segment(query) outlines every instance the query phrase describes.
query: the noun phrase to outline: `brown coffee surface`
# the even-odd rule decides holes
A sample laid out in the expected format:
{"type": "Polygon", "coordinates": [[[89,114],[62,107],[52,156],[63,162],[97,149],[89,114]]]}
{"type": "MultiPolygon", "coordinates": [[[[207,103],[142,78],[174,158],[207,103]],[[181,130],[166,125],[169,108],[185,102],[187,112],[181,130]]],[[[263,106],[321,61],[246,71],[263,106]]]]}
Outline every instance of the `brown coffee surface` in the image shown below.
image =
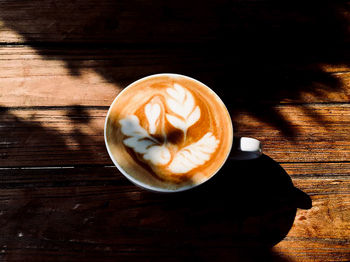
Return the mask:
{"type": "Polygon", "coordinates": [[[157,188],[174,189],[203,182],[217,172],[225,161],[231,148],[233,134],[231,121],[228,111],[218,96],[210,89],[201,83],[191,78],[173,74],[161,74],[148,77],[135,82],[120,93],[111,107],[106,121],[106,139],[110,153],[121,169],[130,176],[146,185],[157,188]]]}

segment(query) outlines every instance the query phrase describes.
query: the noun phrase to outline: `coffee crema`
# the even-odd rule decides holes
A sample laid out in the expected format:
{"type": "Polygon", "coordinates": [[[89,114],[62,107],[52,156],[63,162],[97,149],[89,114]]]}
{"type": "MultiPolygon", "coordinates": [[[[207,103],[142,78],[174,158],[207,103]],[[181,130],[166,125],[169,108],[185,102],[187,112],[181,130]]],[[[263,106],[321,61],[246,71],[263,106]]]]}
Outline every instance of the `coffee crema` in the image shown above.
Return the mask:
{"type": "Polygon", "coordinates": [[[157,188],[174,189],[186,186],[199,184],[208,179],[218,171],[225,161],[231,148],[233,134],[230,116],[225,106],[217,95],[205,85],[191,78],[174,74],[161,74],[148,77],[135,82],[129,86],[119,94],[110,109],[106,124],[106,139],[110,153],[121,169],[130,176],[146,185],[157,188]]]}

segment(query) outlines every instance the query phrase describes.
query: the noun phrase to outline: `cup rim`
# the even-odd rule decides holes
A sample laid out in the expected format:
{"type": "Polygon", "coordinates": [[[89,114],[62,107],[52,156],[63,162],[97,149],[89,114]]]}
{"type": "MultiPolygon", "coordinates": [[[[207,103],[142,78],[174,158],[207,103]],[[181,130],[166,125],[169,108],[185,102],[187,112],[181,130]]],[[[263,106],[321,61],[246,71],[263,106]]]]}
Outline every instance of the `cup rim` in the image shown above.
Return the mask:
{"type": "Polygon", "coordinates": [[[220,97],[209,87],[205,84],[198,80],[188,76],[180,74],[174,73],[158,73],[143,77],[131,83],[118,93],[109,107],[108,111],[105,118],[104,129],[104,139],[106,148],[110,158],[114,164],[123,175],[130,181],[134,184],[144,189],[149,190],[154,192],[165,193],[170,193],[181,192],[189,190],[199,186],[205,183],[214,177],[219,171],[226,162],[229,156],[232,149],[233,139],[233,131],[232,120],[228,110],[226,106],[220,97]],[[151,186],[147,184],[143,183],[127,173],[119,164],[114,157],[108,145],[106,132],[107,128],[107,122],[111,111],[114,105],[118,99],[127,89],[136,84],[149,78],[157,77],[162,76],[179,77],[186,78],[193,81],[205,86],[223,105],[226,110],[228,116],[230,121],[230,129],[232,134],[231,137],[231,143],[228,151],[224,160],[214,173],[207,179],[200,183],[188,186],[181,187],[177,189],[168,189],[157,187],[151,186]]]}

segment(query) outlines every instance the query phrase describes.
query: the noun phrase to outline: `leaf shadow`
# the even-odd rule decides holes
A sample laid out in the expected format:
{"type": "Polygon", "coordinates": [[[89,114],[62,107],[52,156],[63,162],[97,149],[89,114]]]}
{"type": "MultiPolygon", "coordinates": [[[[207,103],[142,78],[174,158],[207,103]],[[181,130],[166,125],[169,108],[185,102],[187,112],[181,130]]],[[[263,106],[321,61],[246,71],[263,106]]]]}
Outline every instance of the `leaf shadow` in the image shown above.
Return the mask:
{"type": "MultiPolygon", "coordinates": [[[[346,3],[341,1],[323,1],[319,2],[287,1],[281,3],[265,1],[202,1],[199,6],[197,2],[179,1],[172,3],[148,3],[140,0],[136,3],[124,1],[95,1],[87,3],[81,0],[73,1],[60,1],[38,0],[25,2],[25,8],[20,8],[24,2],[4,1],[0,8],[0,17],[4,26],[19,34],[22,39],[33,47],[46,60],[62,60],[72,75],[79,77],[86,68],[92,69],[110,82],[122,87],[141,77],[160,72],[174,72],[192,76],[206,83],[222,97],[233,117],[240,113],[249,114],[264,122],[271,124],[292,140],[298,130],[273,108],[282,101],[331,101],[326,92],[341,92],[343,84],[332,72],[325,70],[325,66],[349,67],[349,32],[347,28],[346,3]],[[268,115],[259,113],[258,108],[266,108],[268,115]],[[311,94],[312,98],[304,93],[311,94]]],[[[318,114],[312,117],[323,121],[318,114]]]]}
{"type": "Polygon", "coordinates": [[[36,108],[16,108],[0,107],[0,119],[2,126],[0,131],[2,144],[0,148],[2,162],[0,166],[4,167],[57,166],[70,166],[94,163],[95,159],[99,163],[111,163],[110,159],[105,151],[105,147],[103,141],[103,132],[100,130],[96,130],[90,121],[97,116],[92,116],[88,110],[80,106],[74,106],[70,107],[45,107],[40,110],[36,108]]]}

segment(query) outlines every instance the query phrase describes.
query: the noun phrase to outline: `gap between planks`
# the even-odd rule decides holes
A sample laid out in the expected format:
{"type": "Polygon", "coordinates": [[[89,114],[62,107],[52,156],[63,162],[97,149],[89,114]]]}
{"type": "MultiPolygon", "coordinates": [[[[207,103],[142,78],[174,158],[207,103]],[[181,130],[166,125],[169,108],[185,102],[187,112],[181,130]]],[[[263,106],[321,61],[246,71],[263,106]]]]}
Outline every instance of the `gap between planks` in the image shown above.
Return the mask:
{"type": "MultiPolygon", "coordinates": [[[[65,106],[0,106],[0,111],[11,111],[22,110],[26,111],[35,110],[64,110],[75,109],[78,107],[83,109],[102,110],[108,110],[110,106],[78,105],[75,106],[69,105],[65,106]]],[[[281,103],[276,105],[275,103],[267,102],[261,104],[269,104],[274,105],[274,107],[294,106],[298,107],[307,106],[321,106],[319,107],[325,106],[329,107],[334,106],[343,106],[348,107],[350,106],[350,102],[294,102],[285,102],[281,101],[281,103]]]]}

